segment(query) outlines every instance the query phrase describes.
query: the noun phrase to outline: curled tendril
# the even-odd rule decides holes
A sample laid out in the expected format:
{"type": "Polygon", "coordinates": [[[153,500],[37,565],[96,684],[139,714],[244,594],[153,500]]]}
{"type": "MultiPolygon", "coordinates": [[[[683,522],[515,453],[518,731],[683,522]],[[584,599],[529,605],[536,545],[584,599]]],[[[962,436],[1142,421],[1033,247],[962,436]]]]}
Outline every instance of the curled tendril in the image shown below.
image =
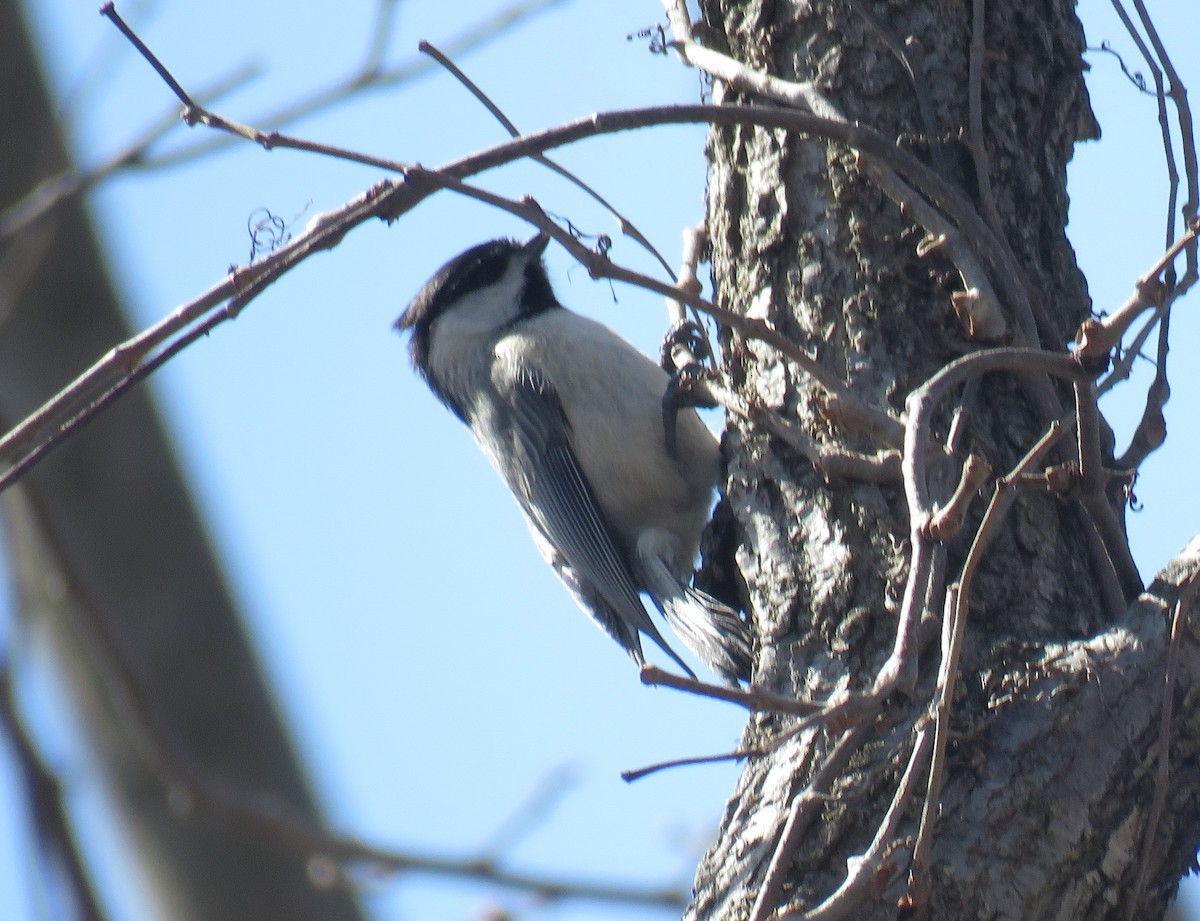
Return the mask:
{"type": "Polygon", "coordinates": [[[247,221],[247,228],[251,243],[249,260],[252,262],[259,256],[273,252],[292,238],[286,227],[286,222],[281,218],[276,216],[266,208],[260,206],[251,213],[247,221]]]}

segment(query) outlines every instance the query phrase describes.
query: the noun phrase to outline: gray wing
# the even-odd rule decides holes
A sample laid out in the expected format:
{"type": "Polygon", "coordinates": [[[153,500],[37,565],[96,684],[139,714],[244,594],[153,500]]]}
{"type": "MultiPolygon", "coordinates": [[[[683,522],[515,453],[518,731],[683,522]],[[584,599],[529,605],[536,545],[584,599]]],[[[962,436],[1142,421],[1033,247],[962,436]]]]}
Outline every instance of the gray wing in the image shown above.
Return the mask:
{"type": "Polygon", "coordinates": [[[545,542],[542,549],[566,586],[571,590],[582,608],[640,664],[643,660],[638,632],[648,635],[689,675],[695,675],[667,644],[646,611],[632,577],[570,443],[569,422],[555,388],[545,377],[522,365],[495,382],[510,395],[512,449],[521,462],[515,474],[521,482],[510,484],[524,507],[526,516],[545,542]]]}

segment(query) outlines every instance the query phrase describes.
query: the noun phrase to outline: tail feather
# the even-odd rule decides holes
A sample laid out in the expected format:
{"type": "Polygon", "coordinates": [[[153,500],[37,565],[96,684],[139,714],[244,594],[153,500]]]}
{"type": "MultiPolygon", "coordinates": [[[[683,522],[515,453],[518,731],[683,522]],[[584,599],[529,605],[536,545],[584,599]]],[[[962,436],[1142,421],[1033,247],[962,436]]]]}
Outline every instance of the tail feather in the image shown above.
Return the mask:
{"type": "Polygon", "coordinates": [[[677,537],[667,532],[650,530],[639,538],[636,563],[642,588],[652,599],[674,632],[687,647],[716,674],[732,685],[750,680],[753,660],[750,631],[738,612],[705,592],[689,585],[685,580],[685,573],[690,577],[690,566],[678,567],[671,564],[680,557],[677,537]]]}
{"type": "Polygon", "coordinates": [[[732,685],[750,680],[752,667],[752,643],[748,627],[736,611],[709,595],[695,588],[679,583],[679,591],[655,600],[672,630],[688,648],[716,674],[732,685]]]}

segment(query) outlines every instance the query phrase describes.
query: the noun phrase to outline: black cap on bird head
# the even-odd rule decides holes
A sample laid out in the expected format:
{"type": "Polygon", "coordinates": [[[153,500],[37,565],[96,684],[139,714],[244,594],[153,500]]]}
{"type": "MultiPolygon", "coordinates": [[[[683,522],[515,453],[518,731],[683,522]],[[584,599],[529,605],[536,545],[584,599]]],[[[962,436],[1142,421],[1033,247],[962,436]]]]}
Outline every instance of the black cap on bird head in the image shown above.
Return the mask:
{"type": "Polygon", "coordinates": [[[427,366],[430,326],[449,306],[471,293],[499,281],[516,256],[527,259],[525,287],[522,296],[523,313],[533,313],[558,305],[547,276],[541,258],[551,238],[542,232],[524,242],[503,238],[476,245],[449,260],[424,284],[394,324],[397,330],[411,330],[410,355],[414,367],[421,373],[427,366]]]}

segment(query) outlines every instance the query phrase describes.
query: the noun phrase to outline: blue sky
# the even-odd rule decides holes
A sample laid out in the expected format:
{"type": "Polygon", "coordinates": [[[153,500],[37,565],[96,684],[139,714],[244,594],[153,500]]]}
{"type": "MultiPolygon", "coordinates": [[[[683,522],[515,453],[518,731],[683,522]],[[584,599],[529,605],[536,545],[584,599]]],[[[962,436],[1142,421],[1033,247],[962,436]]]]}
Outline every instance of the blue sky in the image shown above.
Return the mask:
{"type": "MultiPolygon", "coordinates": [[[[722,751],[736,745],[742,716],[732,708],[640,687],[631,662],[581,615],[536,554],[514,504],[460,426],[409,372],[404,342],[389,326],[419,286],[447,257],[484,238],[528,233],[517,221],[444,195],[392,227],[370,224],[275,285],[242,315],[171,363],[152,384],[216,546],[336,828],[379,843],[464,854],[486,843],[546,777],[567,771],[572,781],[552,814],[510,853],[520,868],[686,886],[736,777],[730,766],[678,770],[627,786],[618,772],[663,759],[722,751]]],[[[313,214],[338,206],[380,177],[373,169],[242,145],[171,170],[118,176],[92,195],[93,213],[135,326],[145,326],[205,289],[248,255],[247,217],[263,207],[300,228],[313,214]]],[[[563,3],[459,62],[521,128],[531,131],[599,110],[697,99],[698,75],[625,36],[662,18],[657,2],[563,3]]],[[[250,61],[262,75],[216,108],[245,122],[348,74],[365,53],[375,3],[209,2],[118,5],[187,88],[198,88],[250,61]]],[[[1081,147],[1071,168],[1072,236],[1098,309],[1116,308],[1161,249],[1164,182],[1153,102],[1135,92],[1107,55],[1091,55],[1090,84],[1105,140],[1081,147]]],[[[167,90],[88,2],[40,0],[30,9],[57,93],[80,92],[72,142],[82,163],[98,163],[174,106],[167,90]]],[[[504,130],[450,77],[438,73],[292,125],[294,134],[431,166],[504,138],[504,130]]],[[[703,218],[703,130],[672,128],[579,144],[557,157],[610,196],[674,264],[682,228],[703,218]]],[[[1175,318],[1170,441],[1144,468],[1130,530],[1142,572],[1150,575],[1200,527],[1200,497],[1177,485],[1189,481],[1200,376],[1184,352],[1199,335],[1187,303],[1175,318]]],[[[594,281],[553,248],[547,260],[562,301],[609,323],[653,355],[665,323],[661,300],[594,281]]],[[[496,897],[482,888],[376,880],[366,890],[386,916],[469,918],[496,897]]],[[[610,218],[545,170],[520,165],[488,176],[489,188],[515,196],[531,192],[549,210],[589,230],[619,236],[610,218]]],[[[419,38],[444,44],[489,4],[449,4],[403,2],[386,60],[412,58],[419,38]]],[[[1200,83],[1188,38],[1199,34],[1200,13],[1189,0],[1150,4],[1189,87],[1200,83]]],[[[96,783],[63,733],[53,735],[89,835],[104,836],[105,808],[96,783]]],[[[34,917],[29,867],[0,865],[0,917],[34,917]]],[[[19,852],[26,833],[7,764],[0,764],[0,852],[19,852]]],[[[126,920],[153,918],[127,871],[113,861],[104,874],[126,920]]],[[[1083,11],[1091,44],[1106,40],[1135,59],[1107,4],[1088,3],[1083,11]]],[[[1105,406],[1121,438],[1140,414],[1142,389],[1134,382],[1105,406]]],[[[538,911],[572,921],[613,916],[596,906],[564,905],[538,911]]],[[[619,238],[615,258],[653,274],[654,265],[619,238]]],[[[180,150],[207,138],[180,125],[162,146],[180,150]]]]}

